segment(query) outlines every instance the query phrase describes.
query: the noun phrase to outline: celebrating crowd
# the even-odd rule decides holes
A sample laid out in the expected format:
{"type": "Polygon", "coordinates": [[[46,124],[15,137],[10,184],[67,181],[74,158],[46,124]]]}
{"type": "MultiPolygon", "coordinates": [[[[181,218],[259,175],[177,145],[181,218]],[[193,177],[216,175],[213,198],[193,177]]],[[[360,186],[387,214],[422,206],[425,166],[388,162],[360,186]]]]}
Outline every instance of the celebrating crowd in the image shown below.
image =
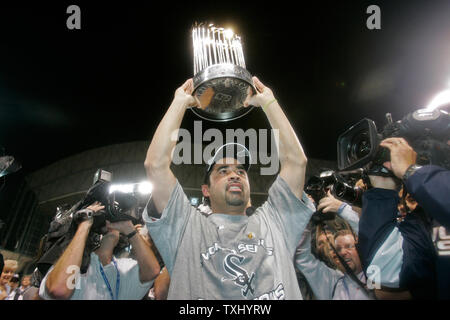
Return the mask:
{"type": "Polygon", "coordinates": [[[198,102],[192,95],[193,85],[191,78],[177,89],[173,100],[152,138],[144,164],[148,178],[154,186],[151,197],[142,215],[142,224],[133,225],[130,220],[104,223],[98,245],[92,247],[90,236],[95,219],[105,207],[103,203],[93,202],[78,212],[73,236],[52,265],[42,274],[24,275],[20,281],[16,271],[18,266],[15,260],[5,260],[0,280],[0,299],[77,299],[81,300],[110,299],[114,300],[157,299],[227,299],[296,300],[441,299],[450,297],[449,261],[438,256],[433,239],[432,227],[434,222],[450,229],[450,170],[434,165],[416,165],[417,154],[404,138],[393,137],[383,140],[380,146],[389,150],[390,160],[383,164],[390,175],[369,174],[365,182],[361,208],[338,199],[330,189],[317,203],[304,192],[307,158],[294,130],[270,88],[254,76],[253,80],[257,91],[244,104],[262,107],[272,128],[278,130],[279,173],[269,190],[267,201],[257,208],[252,207],[250,196],[251,185],[248,174],[251,154],[245,146],[235,143],[228,143],[219,148],[206,166],[204,180],[201,188],[204,200],[200,208],[192,205],[171,169],[172,155],[176,141],[170,138],[179,128],[187,108],[196,106],[198,102]],[[130,252],[120,251],[123,239],[133,248],[130,252]],[[321,215],[335,213],[334,219],[321,219],[321,215]]]}

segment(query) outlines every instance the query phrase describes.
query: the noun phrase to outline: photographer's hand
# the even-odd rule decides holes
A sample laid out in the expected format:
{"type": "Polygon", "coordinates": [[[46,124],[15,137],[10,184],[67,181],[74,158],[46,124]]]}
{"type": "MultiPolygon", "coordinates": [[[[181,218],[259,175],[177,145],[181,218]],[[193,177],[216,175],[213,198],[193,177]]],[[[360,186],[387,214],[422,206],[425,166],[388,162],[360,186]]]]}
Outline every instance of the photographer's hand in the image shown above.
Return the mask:
{"type": "Polygon", "coordinates": [[[130,220],[125,220],[127,221],[122,221],[111,223],[110,221],[106,221],[106,227],[109,229],[107,230],[112,229],[116,230],[125,235],[127,235],[136,230],[135,229],[135,228],[130,220]]]}
{"type": "Polygon", "coordinates": [[[106,207],[99,202],[100,201],[95,201],[94,203],[87,207],[87,209],[94,210],[92,211],[97,212],[105,208],[106,207]]]}
{"type": "Polygon", "coordinates": [[[332,212],[337,213],[339,209],[343,202],[337,199],[332,195],[330,191],[327,191],[327,196],[321,199],[317,208],[317,212],[318,211],[322,210],[323,213],[332,212]]]}
{"type": "MultiPolygon", "coordinates": [[[[89,228],[92,226],[94,218],[93,220],[93,217],[94,215],[87,216],[85,212],[82,216],[79,215],[75,217],[78,219],[79,219],[79,228],[82,223],[85,227],[89,228]]],[[[85,209],[93,211],[93,213],[95,213],[106,208],[100,202],[96,201],[85,209]]],[[[77,215],[78,211],[76,214],[77,215]]]]}
{"type": "Polygon", "coordinates": [[[394,175],[401,179],[405,173],[409,166],[416,163],[417,154],[407,142],[402,138],[388,138],[381,141],[380,146],[390,149],[390,154],[391,162],[385,162],[383,165],[394,173],[394,175]]]}

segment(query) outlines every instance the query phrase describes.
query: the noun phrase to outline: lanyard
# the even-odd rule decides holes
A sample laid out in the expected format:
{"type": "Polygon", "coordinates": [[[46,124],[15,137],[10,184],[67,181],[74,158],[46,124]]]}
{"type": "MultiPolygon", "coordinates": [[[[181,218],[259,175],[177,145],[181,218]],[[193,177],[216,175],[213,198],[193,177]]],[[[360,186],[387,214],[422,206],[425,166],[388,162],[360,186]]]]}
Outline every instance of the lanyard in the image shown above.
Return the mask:
{"type": "Polygon", "coordinates": [[[350,297],[350,292],[347,284],[345,280],[346,280],[344,276],[342,283],[343,281],[343,285],[345,290],[347,294],[347,298],[348,300],[352,300],[352,297],[350,297]]]}
{"type": "Polygon", "coordinates": [[[118,300],[119,289],[120,285],[120,276],[117,265],[116,261],[112,257],[112,261],[115,267],[117,276],[116,281],[116,296],[114,297],[111,286],[104,272],[103,267],[100,261],[100,271],[102,275],[104,281],[108,289],[112,300],[118,300]]]}
{"type": "MultiPolygon", "coordinates": [[[[352,278],[348,276],[349,277],[345,276],[347,277],[344,277],[343,282],[344,287],[347,293],[347,296],[349,300],[353,300],[356,299],[356,296],[352,297],[350,295],[350,291],[347,282],[346,283],[345,278],[348,278],[349,282],[351,282],[352,278]]],[[[365,292],[367,296],[370,296],[368,292],[364,290],[362,291],[363,295],[365,292]]],[[[359,276],[355,275],[358,280],[362,282],[362,281],[359,276]]],[[[358,288],[355,289],[359,289],[359,286],[358,288]]]]}

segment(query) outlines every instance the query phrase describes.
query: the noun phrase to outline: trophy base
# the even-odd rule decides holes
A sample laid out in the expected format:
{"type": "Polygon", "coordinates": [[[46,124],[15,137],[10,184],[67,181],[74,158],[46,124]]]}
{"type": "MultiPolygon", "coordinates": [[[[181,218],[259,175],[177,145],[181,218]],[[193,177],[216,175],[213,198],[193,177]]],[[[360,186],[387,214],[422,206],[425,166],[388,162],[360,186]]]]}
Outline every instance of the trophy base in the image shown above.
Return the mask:
{"type": "Polygon", "coordinates": [[[193,94],[199,102],[199,107],[191,109],[195,114],[204,119],[214,121],[230,121],[242,117],[253,109],[254,106],[244,107],[245,100],[250,96],[256,93],[250,73],[245,69],[239,66],[231,64],[217,64],[206,68],[194,76],[194,90],[193,94]]]}

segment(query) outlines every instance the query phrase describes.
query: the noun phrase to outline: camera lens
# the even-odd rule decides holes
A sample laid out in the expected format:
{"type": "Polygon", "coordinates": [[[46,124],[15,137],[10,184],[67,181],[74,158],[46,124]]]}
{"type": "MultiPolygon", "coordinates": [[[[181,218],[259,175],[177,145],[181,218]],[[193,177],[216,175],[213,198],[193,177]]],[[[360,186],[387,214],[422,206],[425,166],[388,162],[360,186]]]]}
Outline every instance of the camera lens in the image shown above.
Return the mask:
{"type": "Polygon", "coordinates": [[[342,198],[346,191],[346,186],[342,183],[337,183],[333,186],[333,190],[337,198],[342,198]]]}
{"type": "Polygon", "coordinates": [[[333,189],[335,196],[339,199],[357,206],[361,206],[362,202],[362,197],[363,191],[362,189],[358,187],[354,187],[345,183],[336,183],[333,187],[333,189]]]}
{"type": "Polygon", "coordinates": [[[349,161],[352,162],[356,161],[364,157],[370,153],[371,147],[370,139],[369,134],[367,131],[361,131],[354,135],[354,136],[351,141],[350,146],[349,144],[348,157],[349,161]]]}

